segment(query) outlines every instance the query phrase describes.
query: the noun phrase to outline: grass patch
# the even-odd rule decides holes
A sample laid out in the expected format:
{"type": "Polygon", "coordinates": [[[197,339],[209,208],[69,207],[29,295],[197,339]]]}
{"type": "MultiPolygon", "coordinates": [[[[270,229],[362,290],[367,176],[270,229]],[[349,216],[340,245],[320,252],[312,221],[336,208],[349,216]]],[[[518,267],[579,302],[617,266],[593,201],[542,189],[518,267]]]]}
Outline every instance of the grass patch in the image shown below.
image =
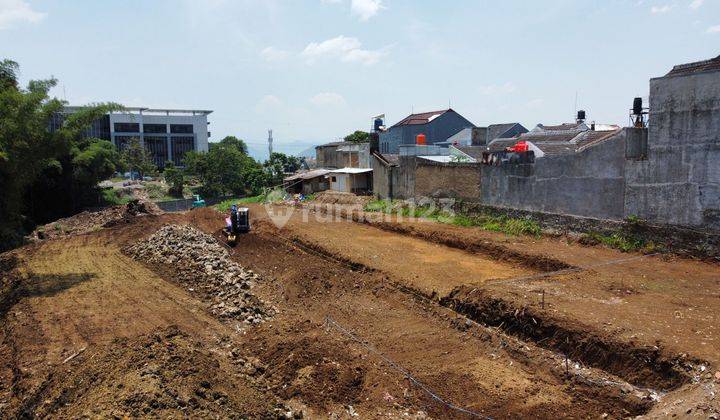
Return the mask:
{"type": "Polygon", "coordinates": [[[226,199],[212,207],[222,212],[227,212],[233,204],[267,203],[281,201],[286,195],[285,191],[281,189],[277,189],[254,196],[226,199]]]}
{"type": "Polygon", "coordinates": [[[365,205],[364,210],[368,212],[381,212],[391,214],[397,214],[404,217],[424,218],[441,223],[465,227],[478,227],[485,230],[505,233],[511,235],[526,235],[539,236],[542,232],[539,224],[533,220],[512,218],[505,216],[494,216],[486,215],[472,216],[444,211],[434,206],[411,206],[406,202],[398,200],[372,200],[365,205]]]}
{"type": "Polygon", "coordinates": [[[126,195],[121,196],[117,193],[121,191],[113,188],[106,188],[101,191],[101,198],[105,205],[113,206],[118,205],[124,205],[131,201],[133,197],[126,195]]]}
{"type": "Polygon", "coordinates": [[[619,232],[609,234],[603,234],[596,232],[590,232],[585,234],[580,238],[580,242],[587,245],[593,245],[602,244],[611,248],[617,249],[623,252],[629,252],[638,251],[642,249],[653,250],[656,248],[654,243],[648,243],[644,240],[631,235],[619,232]]]}

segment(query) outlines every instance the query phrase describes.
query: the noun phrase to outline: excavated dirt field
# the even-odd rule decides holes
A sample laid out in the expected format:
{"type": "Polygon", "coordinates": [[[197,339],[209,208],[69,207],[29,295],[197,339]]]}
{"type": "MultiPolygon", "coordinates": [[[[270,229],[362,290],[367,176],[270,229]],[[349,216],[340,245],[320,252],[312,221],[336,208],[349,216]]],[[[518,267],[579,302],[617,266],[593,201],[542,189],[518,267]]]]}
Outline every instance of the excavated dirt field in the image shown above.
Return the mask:
{"type": "Polygon", "coordinates": [[[84,234],[46,241],[2,255],[0,281],[0,417],[84,417],[132,416],[230,418],[581,418],[678,415],[707,418],[718,415],[720,347],[717,336],[720,269],[715,265],[655,256],[644,257],[552,239],[516,238],[472,229],[418,222],[400,223],[363,218],[364,223],[319,221],[296,212],[276,226],[261,206],[251,206],[253,228],[235,248],[221,247],[190,228],[174,226],[187,224],[221,240],[222,216],[208,208],[183,214],[147,215],[84,234]],[[162,235],[178,235],[165,242],[162,235]]]}

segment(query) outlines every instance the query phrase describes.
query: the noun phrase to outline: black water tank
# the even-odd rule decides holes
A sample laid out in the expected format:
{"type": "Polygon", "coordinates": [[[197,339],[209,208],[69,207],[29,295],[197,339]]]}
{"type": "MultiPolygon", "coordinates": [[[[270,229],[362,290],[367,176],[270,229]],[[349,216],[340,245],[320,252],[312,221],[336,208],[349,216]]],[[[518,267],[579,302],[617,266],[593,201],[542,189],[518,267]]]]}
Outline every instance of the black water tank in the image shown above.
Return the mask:
{"type": "Polygon", "coordinates": [[[643,106],[641,97],[635,97],[633,101],[633,115],[638,115],[642,114],[642,110],[643,106]]]}
{"type": "Polygon", "coordinates": [[[584,121],[586,118],[586,114],[584,110],[578,110],[577,115],[577,120],[581,120],[584,121]]]}

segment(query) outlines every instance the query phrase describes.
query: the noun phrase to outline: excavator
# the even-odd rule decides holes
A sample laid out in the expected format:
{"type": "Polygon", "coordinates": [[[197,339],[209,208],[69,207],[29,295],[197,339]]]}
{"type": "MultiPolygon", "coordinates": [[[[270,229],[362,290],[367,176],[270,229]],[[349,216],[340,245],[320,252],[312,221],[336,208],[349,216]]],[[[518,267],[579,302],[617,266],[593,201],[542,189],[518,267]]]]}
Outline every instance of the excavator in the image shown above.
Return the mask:
{"type": "Polygon", "coordinates": [[[231,207],[229,216],[225,220],[226,226],[223,230],[223,232],[226,237],[228,245],[234,247],[237,243],[237,238],[239,234],[249,232],[250,228],[249,215],[249,209],[245,207],[238,207],[235,203],[231,207]]]}

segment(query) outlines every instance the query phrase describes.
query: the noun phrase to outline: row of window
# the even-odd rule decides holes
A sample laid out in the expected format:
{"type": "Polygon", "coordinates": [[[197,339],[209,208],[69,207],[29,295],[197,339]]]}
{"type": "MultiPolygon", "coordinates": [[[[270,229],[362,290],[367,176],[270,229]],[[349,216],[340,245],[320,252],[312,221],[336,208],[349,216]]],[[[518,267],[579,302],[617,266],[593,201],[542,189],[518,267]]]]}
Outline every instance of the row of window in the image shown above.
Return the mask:
{"type": "MultiPolygon", "coordinates": [[[[114,123],[114,131],[124,133],[136,133],[140,132],[140,123],[114,123]]],[[[193,134],[193,124],[170,124],[170,133],[177,134],[193,134]]],[[[143,129],[145,133],[167,133],[167,124],[144,124],[143,129]]]]}
{"type": "MultiPolygon", "coordinates": [[[[152,156],[153,161],[156,166],[162,168],[168,159],[168,154],[166,137],[160,136],[144,136],[144,142],[145,148],[149,151],[152,156]]],[[[171,136],[172,148],[172,160],[176,166],[181,166],[183,158],[187,152],[194,150],[194,138],[185,136],[181,137],[171,136]]],[[[119,150],[124,150],[133,138],[138,138],[131,136],[115,136],[115,141],[119,150]]]]}

